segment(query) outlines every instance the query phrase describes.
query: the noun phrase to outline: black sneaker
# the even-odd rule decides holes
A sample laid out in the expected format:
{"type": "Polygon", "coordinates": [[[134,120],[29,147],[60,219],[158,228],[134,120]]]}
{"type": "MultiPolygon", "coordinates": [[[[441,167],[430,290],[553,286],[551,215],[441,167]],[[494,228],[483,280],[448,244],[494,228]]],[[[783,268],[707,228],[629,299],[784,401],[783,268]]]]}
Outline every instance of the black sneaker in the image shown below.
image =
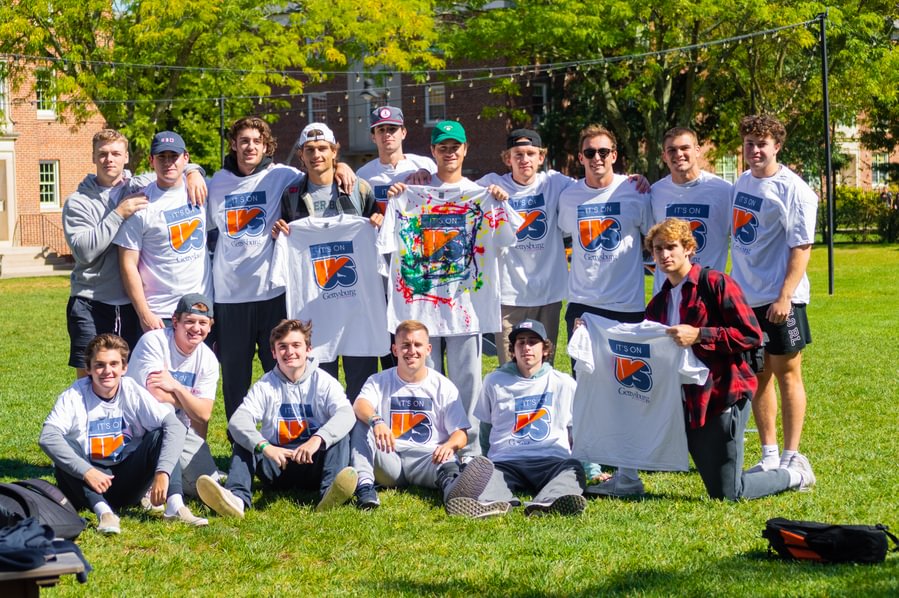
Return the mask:
{"type": "Polygon", "coordinates": [[[356,506],[362,510],[373,510],[379,507],[380,501],[377,492],[372,484],[365,484],[360,486],[355,490],[356,506]]]}
{"type": "Polygon", "coordinates": [[[543,515],[548,514],[569,515],[569,516],[582,514],[586,507],[586,499],[581,495],[564,495],[557,498],[550,503],[532,503],[527,505],[524,512],[526,516],[543,515]]]}
{"type": "Polygon", "coordinates": [[[476,500],[486,488],[494,471],[494,465],[488,458],[481,456],[476,456],[463,467],[461,473],[449,484],[445,498],[447,502],[456,498],[466,497],[476,500]]]}

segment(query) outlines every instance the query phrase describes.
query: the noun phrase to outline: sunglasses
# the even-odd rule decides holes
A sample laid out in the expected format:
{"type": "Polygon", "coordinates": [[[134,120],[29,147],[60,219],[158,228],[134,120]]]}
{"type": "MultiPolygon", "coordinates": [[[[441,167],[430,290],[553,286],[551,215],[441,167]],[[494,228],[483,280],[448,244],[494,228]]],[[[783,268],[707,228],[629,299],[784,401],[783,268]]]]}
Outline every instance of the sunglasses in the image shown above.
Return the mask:
{"type": "Polygon", "coordinates": [[[607,148],[601,148],[597,149],[593,148],[589,148],[582,150],[582,153],[586,159],[591,160],[598,154],[601,160],[605,160],[614,150],[607,148]]]}

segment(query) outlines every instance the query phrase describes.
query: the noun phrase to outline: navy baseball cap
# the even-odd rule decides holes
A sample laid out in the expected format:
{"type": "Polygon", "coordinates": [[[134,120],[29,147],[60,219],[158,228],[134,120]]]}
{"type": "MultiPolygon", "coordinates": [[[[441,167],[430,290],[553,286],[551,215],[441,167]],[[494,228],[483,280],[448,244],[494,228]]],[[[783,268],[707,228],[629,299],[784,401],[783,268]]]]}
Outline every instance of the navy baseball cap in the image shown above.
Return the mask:
{"type": "Polygon", "coordinates": [[[515,129],[507,136],[507,149],[518,146],[533,146],[539,148],[543,148],[541,136],[536,131],[528,129],[515,129]]]}
{"type": "Polygon", "coordinates": [[[184,141],[180,135],[172,131],[164,131],[156,134],[152,140],[150,152],[151,155],[157,155],[167,151],[171,151],[180,154],[186,153],[186,146],[184,141]]]}
{"type": "Polygon", "coordinates": [[[509,334],[509,341],[514,344],[518,335],[523,332],[531,332],[539,336],[542,341],[547,340],[547,334],[544,325],[538,321],[530,319],[526,319],[515,326],[509,334]]]}
{"type": "Polygon", "coordinates": [[[401,108],[390,106],[383,106],[375,108],[371,113],[370,118],[370,129],[380,125],[389,125],[404,126],[404,116],[401,108]]]}
{"type": "Polygon", "coordinates": [[[183,296],[179,301],[175,310],[175,314],[193,314],[214,318],[213,304],[204,294],[198,293],[190,293],[183,296]],[[204,310],[195,306],[204,306],[204,310]]]}

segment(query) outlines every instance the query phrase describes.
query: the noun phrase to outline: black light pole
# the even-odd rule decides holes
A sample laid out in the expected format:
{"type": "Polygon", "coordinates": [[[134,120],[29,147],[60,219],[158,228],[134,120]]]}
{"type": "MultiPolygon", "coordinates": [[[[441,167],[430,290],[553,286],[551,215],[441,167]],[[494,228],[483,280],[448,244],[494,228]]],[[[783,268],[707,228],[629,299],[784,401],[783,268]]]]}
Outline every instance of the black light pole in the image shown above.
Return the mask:
{"type": "Polygon", "coordinates": [[[823,96],[824,128],[825,152],[825,179],[827,210],[828,278],[828,295],[834,295],[834,246],[835,224],[835,203],[832,158],[830,119],[827,52],[826,33],[826,25],[827,11],[817,15],[820,25],[820,39],[822,74],[823,96]]]}
{"type": "Polygon", "coordinates": [[[219,109],[220,131],[220,162],[222,167],[224,164],[225,150],[226,142],[227,144],[225,133],[225,98],[221,94],[218,100],[219,109]]]}

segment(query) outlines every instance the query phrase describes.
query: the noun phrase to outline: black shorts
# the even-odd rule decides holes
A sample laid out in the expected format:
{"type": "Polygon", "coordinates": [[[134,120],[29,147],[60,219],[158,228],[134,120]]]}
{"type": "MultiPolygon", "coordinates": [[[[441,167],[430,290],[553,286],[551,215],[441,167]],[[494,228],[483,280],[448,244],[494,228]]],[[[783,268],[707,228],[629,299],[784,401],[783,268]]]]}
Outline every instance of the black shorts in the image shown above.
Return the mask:
{"type": "Polygon", "coordinates": [[[626,323],[638,323],[644,320],[645,312],[621,312],[599,308],[579,303],[569,303],[566,309],[565,318],[568,330],[570,335],[574,327],[574,321],[585,313],[597,315],[619,322],[626,323]]]}
{"type": "Polygon", "coordinates": [[[131,304],[117,306],[79,297],[70,297],[66,311],[68,332],[70,339],[70,348],[69,367],[87,369],[84,353],[90,341],[100,333],[114,333],[124,338],[132,349],[142,333],[138,317],[131,304]]]}
{"type": "Polygon", "coordinates": [[[766,352],[772,355],[785,355],[801,351],[806,345],[812,342],[811,334],[806,311],[806,304],[792,304],[791,311],[786,321],[782,324],[773,324],[767,320],[766,314],[771,304],[753,308],[764,334],[764,347],[766,352]]]}

